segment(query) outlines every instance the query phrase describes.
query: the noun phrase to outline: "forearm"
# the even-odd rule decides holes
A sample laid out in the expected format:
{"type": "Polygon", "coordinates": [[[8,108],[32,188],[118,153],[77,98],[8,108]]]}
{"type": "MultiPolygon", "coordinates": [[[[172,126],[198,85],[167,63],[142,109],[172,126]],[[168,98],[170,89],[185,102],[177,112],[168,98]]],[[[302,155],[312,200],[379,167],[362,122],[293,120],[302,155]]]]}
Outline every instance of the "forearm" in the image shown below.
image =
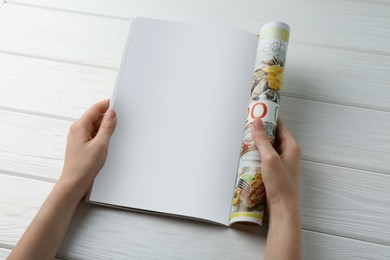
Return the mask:
{"type": "Polygon", "coordinates": [[[36,216],[33,220],[12,252],[9,257],[9,259],[53,259],[60,246],[73,215],[83,194],[80,191],[70,184],[60,180],[57,183],[47,198],[36,216]]]}
{"type": "Polygon", "coordinates": [[[296,260],[301,259],[301,235],[300,216],[298,208],[291,211],[285,211],[282,213],[278,212],[278,214],[270,215],[270,219],[269,228],[266,246],[266,251],[264,259],[269,260],[296,260]]]}
{"type": "Polygon", "coordinates": [[[109,141],[116,125],[116,113],[112,110],[107,110],[109,106],[109,99],[96,104],[86,111],[81,118],[71,125],[68,137],[63,172],[60,179],[45,201],[38,213],[23,235],[10,255],[8,259],[53,259],[61,244],[76,209],[82,197],[89,188],[95,177],[103,166],[107,155],[109,141]]]}

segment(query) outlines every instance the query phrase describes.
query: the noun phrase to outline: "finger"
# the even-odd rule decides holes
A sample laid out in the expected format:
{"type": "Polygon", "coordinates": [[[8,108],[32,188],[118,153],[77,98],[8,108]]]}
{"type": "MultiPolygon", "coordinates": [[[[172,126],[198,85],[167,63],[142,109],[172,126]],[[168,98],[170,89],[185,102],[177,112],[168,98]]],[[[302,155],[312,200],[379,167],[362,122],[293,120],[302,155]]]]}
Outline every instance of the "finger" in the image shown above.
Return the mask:
{"type": "Polygon", "coordinates": [[[300,158],[300,149],[295,139],[287,127],[281,119],[279,117],[278,124],[277,133],[277,137],[279,141],[279,146],[281,154],[282,155],[289,156],[293,158],[300,158]]]}
{"type": "Polygon", "coordinates": [[[277,123],[278,125],[277,130],[277,134],[280,141],[286,141],[288,142],[295,141],[295,140],[291,133],[287,127],[284,123],[281,118],[279,118],[277,123]]]}
{"type": "Polygon", "coordinates": [[[105,113],[105,114],[99,128],[97,133],[95,139],[99,140],[105,143],[108,143],[111,136],[115,129],[116,125],[116,114],[114,110],[110,109],[105,113]]]}
{"type": "Polygon", "coordinates": [[[94,132],[95,134],[98,132],[98,128],[99,129],[102,122],[104,118],[104,114],[102,114],[96,122],[94,122],[94,132]]]}
{"type": "Polygon", "coordinates": [[[78,125],[79,129],[79,133],[85,141],[88,141],[92,139],[97,131],[97,127],[95,131],[95,125],[97,120],[98,122],[100,117],[101,118],[103,113],[107,110],[109,102],[108,98],[107,100],[102,101],[93,105],[77,120],[76,124],[78,125]]]}
{"type": "Polygon", "coordinates": [[[260,156],[262,160],[266,159],[267,158],[278,156],[277,152],[276,152],[271,143],[266,133],[261,119],[257,119],[253,122],[252,129],[252,137],[254,142],[260,153],[260,156]]]}
{"type": "Polygon", "coordinates": [[[106,112],[109,106],[109,99],[107,99],[97,103],[92,106],[81,116],[80,121],[85,122],[90,122],[93,124],[97,121],[98,121],[101,116],[106,112]]]}

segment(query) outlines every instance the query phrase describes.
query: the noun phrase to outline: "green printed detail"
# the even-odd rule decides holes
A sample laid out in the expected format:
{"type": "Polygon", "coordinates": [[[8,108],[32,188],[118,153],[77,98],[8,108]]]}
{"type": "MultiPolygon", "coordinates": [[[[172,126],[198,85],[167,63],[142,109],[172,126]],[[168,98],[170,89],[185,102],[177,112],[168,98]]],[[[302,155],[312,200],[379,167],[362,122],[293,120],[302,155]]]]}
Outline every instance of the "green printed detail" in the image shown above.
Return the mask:
{"type": "Polygon", "coordinates": [[[230,220],[237,217],[249,217],[257,219],[261,219],[263,218],[263,214],[259,212],[235,212],[237,213],[233,213],[230,217],[230,220]]]}
{"type": "Polygon", "coordinates": [[[275,124],[277,124],[278,115],[279,111],[279,107],[278,105],[275,109],[274,120],[275,124]]]}
{"type": "Polygon", "coordinates": [[[273,39],[277,38],[281,39],[287,43],[288,43],[289,39],[289,32],[286,30],[281,28],[275,27],[271,28],[269,28],[263,31],[261,31],[260,36],[261,39],[273,39]]]}

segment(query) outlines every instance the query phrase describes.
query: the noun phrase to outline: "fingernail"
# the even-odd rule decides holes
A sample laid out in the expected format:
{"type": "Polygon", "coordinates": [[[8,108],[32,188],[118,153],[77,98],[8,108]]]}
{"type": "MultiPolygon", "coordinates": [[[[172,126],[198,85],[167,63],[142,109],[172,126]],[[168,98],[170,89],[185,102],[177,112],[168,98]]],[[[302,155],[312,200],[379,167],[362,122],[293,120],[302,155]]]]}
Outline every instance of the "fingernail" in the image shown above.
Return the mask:
{"type": "Polygon", "coordinates": [[[115,119],[116,115],[114,111],[112,109],[108,109],[110,110],[106,111],[105,115],[106,119],[112,120],[115,119]]]}
{"type": "Polygon", "coordinates": [[[261,119],[257,119],[252,123],[254,123],[254,127],[257,129],[263,129],[263,125],[261,119]]]}

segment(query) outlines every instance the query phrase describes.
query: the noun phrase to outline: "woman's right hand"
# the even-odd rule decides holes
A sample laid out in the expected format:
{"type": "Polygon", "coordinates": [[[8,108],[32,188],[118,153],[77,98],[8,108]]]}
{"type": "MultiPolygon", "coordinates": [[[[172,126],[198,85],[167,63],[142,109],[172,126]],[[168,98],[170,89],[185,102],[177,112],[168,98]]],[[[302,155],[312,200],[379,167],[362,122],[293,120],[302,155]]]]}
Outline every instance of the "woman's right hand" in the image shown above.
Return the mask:
{"type": "Polygon", "coordinates": [[[282,121],[278,119],[277,136],[277,144],[276,149],[273,147],[265,131],[261,118],[254,121],[252,128],[252,137],[260,153],[262,178],[265,186],[267,197],[267,201],[270,212],[277,210],[291,210],[298,207],[299,193],[300,163],[301,154],[299,146],[288,129],[282,121]]]}
{"type": "Polygon", "coordinates": [[[277,259],[280,260],[301,259],[301,233],[299,205],[300,160],[301,154],[299,146],[290,132],[280,119],[278,123],[275,149],[272,145],[264,129],[261,119],[254,120],[252,128],[252,136],[255,143],[260,152],[261,162],[261,170],[267,198],[267,204],[270,216],[268,233],[264,259],[269,260],[277,259]]]}

